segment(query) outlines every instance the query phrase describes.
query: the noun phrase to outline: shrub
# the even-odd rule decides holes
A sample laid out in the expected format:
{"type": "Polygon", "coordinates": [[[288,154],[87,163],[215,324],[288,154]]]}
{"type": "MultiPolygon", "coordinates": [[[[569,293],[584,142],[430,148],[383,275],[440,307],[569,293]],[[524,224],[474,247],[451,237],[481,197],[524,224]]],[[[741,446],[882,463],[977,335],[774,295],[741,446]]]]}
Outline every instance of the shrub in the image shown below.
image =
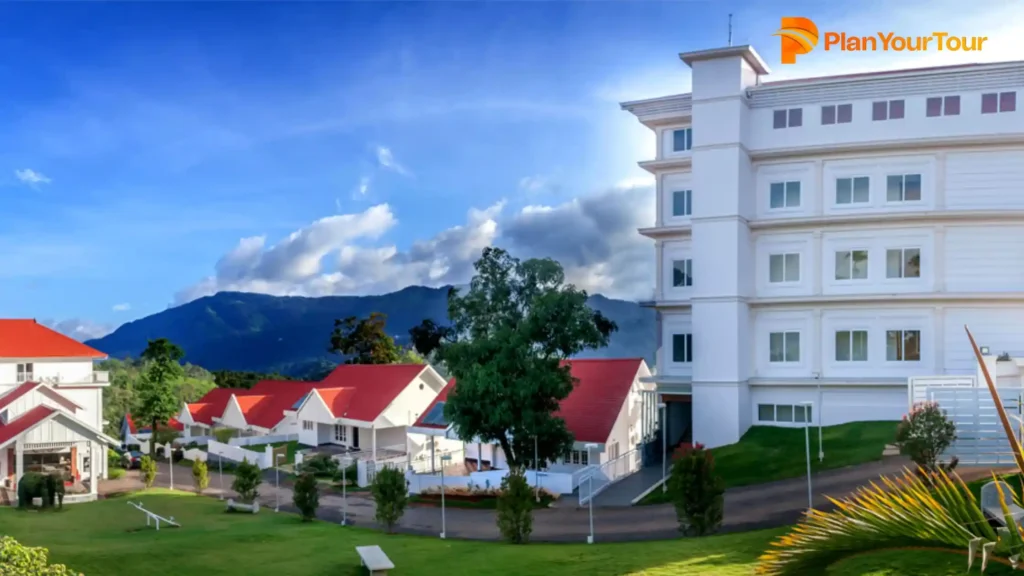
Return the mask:
{"type": "Polygon", "coordinates": [[[293,490],[293,501],[295,505],[299,510],[304,522],[312,521],[315,517],[319,504],[319,496],[318,483],[313,474],[306,472],[300,475],[295,484],[293,490]]]}
{"type": "Polygon", "coordinates": [[[948,464],[939,464],[938,458],[957,438],[955,425],[936,402],[921,402],[914,405],[909,414],[905,415],[897,428],[896,443],[900,448],[902,453],[908,455],[924,472],[934,472],[940,469],[948,471],[955,467],[957,462],[955,458],[948,464]]]}
{"type": "Polygon", "coordinates": [[[40,547],[29,547],[19,544],[13,537],[3,535],[0,539],[0,573],[4,576],[74,576],[78,573],[61,564],[48,564],[48,549],[40,547]]]}
{"type": "Polygon", "coordinates": [[[669,488],[681,530],[688,535],[701,536],[715,532],[721,525],[723,517],[724,487],[722,479],[715,474],[713,454],[699,443],[678,458],[673,464],[669,482],[669,488]]]}
{"type": "Polygon", "coordinates": [[[356,462],[352,462],[349,466],[343,468],[339,467],[337,471],[333,475],[332,480],[339,485],[345,482],[349,485],[354,485],[357,481],[357,466],[356,462]]]}
{"type": "Polygon", "coordinates": [[[208,467],[205,461],[196,459],[192,465],[192,476],[194,485],[198,493],[200,493],[208,487],[209,483],[208,467]]]}
{"type": "Polygon", "coordinates": [[[376,473],[371,486],[371,492],[375,501],[376,515],[377,522],[384,526],[389,533],[393,532],[393,528],[398,522],[404,513],[408,500],[408,487],[403,471],[397,468],[389,467],[384,467],[376,473]]]}
{"type": "Polygon", "coordinates": [[[157,470],[157,465],[155,460],[148,455],[142,457],[140,464],[140,468],[144,483],[147,488],[151,488],[156,478],[157,470]]]}
{"type": "Polygon", "coordinates": [[[108,448],[107,453],[108,463],[108,469],[117,468],[122,467],[123,460],[123,456],[114,450],[108,448]]]}
{"type": "Polygon", "coordinates": [[[216,440],[221,443],[229,443],[227,442],[236,435],[234,429],[228,428],[218,428],[213,430],[213,434],[216,440]]]}
{"type": "Polygon", "coordinates": [[[262,482],[262,473],[258,465],[250,463],[246,460],[236,466],[235,473],[235,478],[232,484],[232,489],[237,493],[242,501],[252,503],[259,497],[258,487],[262,482]]]}
{"type": "Polygon", "coordinates": [[[61,507],[65,490],[63,474],[44,474],[37,472],[26,472],[18,483],[17,491],[19,508],[27,508],[33,506],[33,498],[41,498],[41,508],[61,507]]]}
{"type": "Polygon", "coordinates": [[[338,461],[328,455],[322,454],[316,454],[302,461],[302,471],[312,473],[314,476],[319,477],[333,478],[339,473],[339,465],[338,461]]]}
{"type": "Polygon", "coordinates": [[[526,479],[525,472],[522,468],[514,468],[502,479],[500,495],[497,500],[497,524],[505,540],[514,544],[524,544],[528,542],[532,529],[532,512],[536,495],[526,479]]]}
{"type": "Polygon", "coordinates": [[[123,478],[126,474],[126,470],[122,468],[116,467],[108,468],[108,478],[114,480],[123,478]]]}

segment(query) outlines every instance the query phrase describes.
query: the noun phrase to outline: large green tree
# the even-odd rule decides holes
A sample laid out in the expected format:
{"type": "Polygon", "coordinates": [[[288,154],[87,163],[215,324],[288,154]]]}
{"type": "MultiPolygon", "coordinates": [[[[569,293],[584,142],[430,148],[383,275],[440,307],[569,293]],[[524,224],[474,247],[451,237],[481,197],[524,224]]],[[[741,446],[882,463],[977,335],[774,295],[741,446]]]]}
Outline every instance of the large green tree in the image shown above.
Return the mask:
{"type": "Polygon", "coordinates": [[[141,421],[151,422],[153,432],[150,439],[150,454],[155,456],[156,433],[159,427],[165,424],[169,419],[177,414],[180,407],[180,402],[173,383],[184,377],[184,370],[179,361],[184,357],[184,350],[164,337],[150,341],[141,356],[146,363],[146,370],[139,387],[140,404],[138,414],[141,421]]]}
{"type": "Polygon", "coordinates": [[[374,311],[366,319],[353,316],[343,319],[335,320],[330,342],[329,351],[344,355],[346,364],[396,364],[401,358],[402,350],[386,331],[387,315],[374,311]]]}
{"type": "Polygon", "coordinates": [[[616,324],[587,306],[587,293],[566,282],[562,266],[552,259],[518,260],[500,248],[486,248],[475,265],[476,273],[465,296],[454,288],[448,294],[448,313],[451,324],[446,327],[427,320],[409,332],[419,353],[441,360],[458,383],[445,405],[445,414],[463,441],[479,440],[500,444],[511,467],[521,466],[533,461],[535,446],[541,462],[554,460],[571,448],[574,439],[562,420],[554,415],[562,401],[572,392],[574,382],[569,370],[561,362],[587,349],[605,347],[616,324]]]}
{"type": "Polygon", "coordinates": [[[224,388],[239,388],[250,389],[258,382],[262,380],[295,380],[295,378],[277,373],[266,374],[257,372],[245,371],[220,370],[212,372],[217,387],[224,388]]]}

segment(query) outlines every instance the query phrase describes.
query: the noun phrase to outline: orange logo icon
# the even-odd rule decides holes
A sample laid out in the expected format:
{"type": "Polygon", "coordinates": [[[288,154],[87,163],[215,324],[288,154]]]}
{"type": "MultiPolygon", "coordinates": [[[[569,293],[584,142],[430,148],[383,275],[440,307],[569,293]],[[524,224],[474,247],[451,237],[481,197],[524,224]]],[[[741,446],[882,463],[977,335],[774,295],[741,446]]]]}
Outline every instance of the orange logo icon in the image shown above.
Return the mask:
{"type": "Polygon", "coordinates": [[[807,54],[818,44],[819,36],[818,28],[810,19],[802,17],[781,17],[781,28],[773,35],[781,37],[781,60],[783,64],[795,64],[796,56],[800,54],[807,54]]]}

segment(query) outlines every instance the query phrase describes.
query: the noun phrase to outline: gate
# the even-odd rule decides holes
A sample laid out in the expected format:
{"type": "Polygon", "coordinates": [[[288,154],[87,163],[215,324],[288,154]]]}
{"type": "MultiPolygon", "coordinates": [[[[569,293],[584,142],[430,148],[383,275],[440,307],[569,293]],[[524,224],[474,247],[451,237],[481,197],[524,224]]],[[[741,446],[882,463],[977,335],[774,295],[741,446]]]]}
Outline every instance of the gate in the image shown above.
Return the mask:
{"type": "MultiPolygon", "coordinates": [[[[929,387],[925,393],[926,399],[937,402],[956,426],[957,439],[943,455],[949,457],[956,456],[963,465],[1012,465],[1016,462],[989,389],[985,387],[929,387]]],[[[997,392],[999,399],[1009,418],[1011,426],[1019,439],[1024,439],[1024,387],[998,387],[997,392]]]]}

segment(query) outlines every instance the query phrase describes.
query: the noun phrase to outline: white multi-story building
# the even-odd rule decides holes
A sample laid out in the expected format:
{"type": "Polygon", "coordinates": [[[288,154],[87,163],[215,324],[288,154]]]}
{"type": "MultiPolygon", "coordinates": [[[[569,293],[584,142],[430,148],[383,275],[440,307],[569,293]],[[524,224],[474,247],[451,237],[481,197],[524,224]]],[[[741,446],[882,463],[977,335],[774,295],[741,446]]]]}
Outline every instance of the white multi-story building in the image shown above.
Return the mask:
{"type": "Polygon", "coordinates": [[[691,440],[713,446],[734,442],[753,424],[798,425],[807,417],[825,425],[861,420],[895,420],[907,410],[907,377],[934,374],[975,374],[976,366],[963,328],[965,324],[992,353],[1024,354],[1024,110],[1018,110],[1018,91],[1024,91],[1024,62],[971,65],[768,82],[769,68],[750,46],[741,46],[680,54],[692,70],[692,93],[622,104],[657,135],[657,157],[639,163],[657,177],[657,221],[640,233],[655,240],[658,269],[654,303],[659,313],[658,388],[669,409],[669,442],[691,440]],[[813,402],[811,413],[805,417],[803,402],[813,402]]]}

